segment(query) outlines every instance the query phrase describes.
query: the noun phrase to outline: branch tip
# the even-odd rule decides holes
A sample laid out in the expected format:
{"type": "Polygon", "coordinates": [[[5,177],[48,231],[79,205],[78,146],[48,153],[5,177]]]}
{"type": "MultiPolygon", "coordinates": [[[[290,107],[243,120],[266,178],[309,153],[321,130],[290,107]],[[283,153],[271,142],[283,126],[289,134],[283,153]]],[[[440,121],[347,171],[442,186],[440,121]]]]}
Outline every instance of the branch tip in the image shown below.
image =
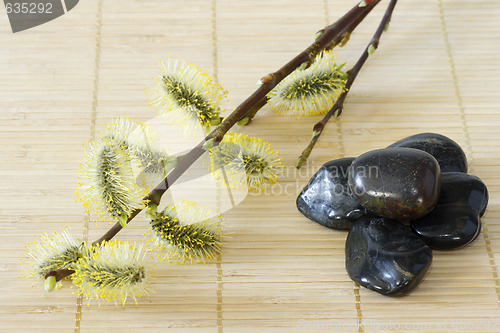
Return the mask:
{"type": "MultiPolygon", "coordinates": [[[[313,136],[309,144],[300,157],[296,167],[299,168],[303,165],[312,151],[322,132],[323,128],[332,116],[337,117],[341,114],[344,102],[347,94],[350,88],[367,59],[371,55],[374,53],[378,46],[380,38],[385,28],[389,22],[396,4],[398,0],[391,0],[381,21],[367,48],[363,52],[354,66],[346,72],[347,78],[344,90],[342,92],[335,103],[330,110],[326,113],[321,121],[314,125],[313,130],[313,136]]],[[[364,0],[357,6],[361,7],[365,7],[373,3],[377,4],[376,0],[364,0]]]]}
{"type": "Polygon", "coordinates": [[[50,292],[55,289],[56,284],[57,282],[55,274],[53,275],[51,275],[45,278],[44,283],[44,287],[46,293],[50,292]]]}

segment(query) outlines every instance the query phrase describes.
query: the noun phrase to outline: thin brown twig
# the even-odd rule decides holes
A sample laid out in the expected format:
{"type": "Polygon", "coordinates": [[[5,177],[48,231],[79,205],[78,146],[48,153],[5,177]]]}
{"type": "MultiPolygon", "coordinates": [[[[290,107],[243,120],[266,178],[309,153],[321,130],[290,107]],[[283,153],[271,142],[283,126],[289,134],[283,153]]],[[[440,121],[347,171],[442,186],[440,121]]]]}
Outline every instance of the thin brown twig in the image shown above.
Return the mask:
{"type": "Polygon", "coordinates": [[[391,0],[383,17],[377,29],[370,42],[356,63],[348,72],[348,78],[345,85],[345,88],[338,98],[336,102],[322,120],[315,124],[313,128],[313,132],[311,140],[306,148],[302,153],[297,163],[297,168],[301,168],[306,162],[329,120],[333,116],[338,117],[342,112],[345,99],[356,77],[368,58],[378,47],[380,39],[390,20],[395,6],[398,0],[391,0]]]}

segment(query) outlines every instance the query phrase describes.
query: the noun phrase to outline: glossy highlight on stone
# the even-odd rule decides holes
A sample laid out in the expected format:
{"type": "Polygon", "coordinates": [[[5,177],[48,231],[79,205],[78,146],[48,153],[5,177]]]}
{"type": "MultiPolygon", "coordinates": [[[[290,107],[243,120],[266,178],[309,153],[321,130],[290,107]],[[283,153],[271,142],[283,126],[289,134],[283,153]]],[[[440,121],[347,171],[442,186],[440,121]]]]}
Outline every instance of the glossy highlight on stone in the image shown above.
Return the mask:
{"type": "Polygon", "coordinates": [[[468,168],[467,165],[467,159],[465,154],[461,147],[454,141],[447,137],[436,133],[422,133],[407,137],[396,142],[388,147],[402,147],[418,149],[426,152],[432,155],[438,162],[440,166],[441,172],[461,172],[466,173],[468,168]]]}
{"type": "Polygon", "coordinates": [[[348,230],[352,225],[354,220],[364,214],[365,209],[361,206],[352,193],[347,183],[347,179],[348,169],[352,162],[356,158],[344,158],[325,163],[315,174],[299,195],[296,201],[297,207],[301,213],[310,219],[324,226],[335,229],[348,230]]]}
{"type": "Polygon", "coordinates": [[[355,196],[362,206],[374,215],[400,220],[413,220],[428,214],[438,202],[440,185],[440,169],[436,159],[429,154],[420,150],[408,148],[387,148],[368,152],[360,156],[353,161],[349,169],[348,182],[355,196]]]}
{"type": "Polygon", "coordinates": [[[405,295],[417,286],[423,278],[432,261],[432,249],[408,228],[399,222],[391,219],[378,217],[364,217],[356,220],[348,235],[345,248],[346,260],[346,269],[351,279],[364,287],[384,295],[397,296],[405,295]]]}
{"type": "Polygon", "coordinates": [[[452,172],[448,173],[442,173],[441,180],[441,194],[437,205],[431,213],[417,220],[411,222],[411,229],[422,238],[431,248],[439,250],[450,250],[460,248],[469,244],[477,238],[480,233],[481,227],[481,222],[480,217],[484,214],[488,201],[488,192],[486,186],[478,177],[458,172],[452,172]]]}

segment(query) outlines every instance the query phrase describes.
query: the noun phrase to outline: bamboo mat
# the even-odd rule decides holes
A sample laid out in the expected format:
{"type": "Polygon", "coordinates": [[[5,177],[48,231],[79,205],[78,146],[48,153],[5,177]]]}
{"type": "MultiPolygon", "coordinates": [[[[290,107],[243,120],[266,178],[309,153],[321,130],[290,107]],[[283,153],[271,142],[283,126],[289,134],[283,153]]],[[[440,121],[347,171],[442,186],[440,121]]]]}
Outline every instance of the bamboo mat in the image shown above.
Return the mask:
{"type": "MultiPolygon", "coordinates": [[[[122,114],[142,122],[156,117],[143,93],[158,72],[157,61],[172,56],[186,59],[211,73],[230,93],[226,108],[230,111],[254,90],[258,78],[280,67],[309,44],[317,30],[337,19],[354,5],[354,1],[326,0],[286,0],[267,1],[207,0],[171,1],[96,0],[80,2],[71,12],[47,24],[12,35],[4,12],[0,9],[0,238],[0,331],[74,332],[212,332],[216,333],[275,332],[384,332],[396,330],[403,332],[499,332],[500,322],[500,283],[499,279],[500,249],[500,131],[500,57],[500,2],[491,1],[439,0],[399,1],[388,32],[383,35],[379,49],[368,61],[353,87],[340,120],[330,122],[305,168],[299,172],[292,168],[310,137],[317,116],[298,120],[279,117],[266,106],[243,132],[269,141],[281,154],[285,165],[279,186],[269,187],[261,196],[250,195],[225,215],[226,241],[218,263],[203,265],[177,265],[157,261],[153,295],[121,306],[78,299],[68,283],[61,290],[48,294],[19,278],[24,268],[20,263],[26,243],[46,231],[57,231],[71,223],[74,237],[96,239],[110,226],[106,223],[84,223],[84,211],[74,199],[75,175],[87,142],[101,125],[122,114]],[[452,252],[435,252],[433,265],[418,289],[404,298],[388,298],[358,287],[347,276],[344,266],[344,244],[346,233],[327,229],[304,218],[295,207],[295,198],[308,179],[326,161],[384,147],[401,138],[420,132],[437,132],[453,138],[466,149],[471,172],[484,180],[490,190],[490,203],[483,220],[484,227],[479,239],[467,248],[452,252]]],[[[358,28],[347,46],[339,51],[339,61],[351,66],[372,35],[388,1],[383,1],[358,28]]],[[[137,220],[117,237],[142,242],[145,223],[137,220]]]]}

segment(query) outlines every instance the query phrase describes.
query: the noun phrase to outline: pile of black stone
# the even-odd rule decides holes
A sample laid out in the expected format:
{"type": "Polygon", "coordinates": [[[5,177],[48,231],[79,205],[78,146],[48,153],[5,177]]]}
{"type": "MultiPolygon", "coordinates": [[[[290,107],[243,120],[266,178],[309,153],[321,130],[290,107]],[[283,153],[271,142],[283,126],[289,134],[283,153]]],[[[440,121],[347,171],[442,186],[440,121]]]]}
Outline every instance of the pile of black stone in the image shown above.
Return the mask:
{"type": "Polygon", "coordinates": [[[406,294],[419,284],[432,262],[432,250],[452,250],[466,246],[477,238],[481,229],[480,217],[484,214],[489,199],[486,185],[477,177],[467,174],[467,164],[466,155],[457,143],[442,135],[431,133],[422,133],[405,138],[385,148],[368,152],[356,158],[345,158],[328,162],[320,168],[297,198],[297,208],[309,219],[330,228],[349,231],[345,247],[347,271],[352,280],[365,287],[385,295],[397,296],[406,294]]]}

